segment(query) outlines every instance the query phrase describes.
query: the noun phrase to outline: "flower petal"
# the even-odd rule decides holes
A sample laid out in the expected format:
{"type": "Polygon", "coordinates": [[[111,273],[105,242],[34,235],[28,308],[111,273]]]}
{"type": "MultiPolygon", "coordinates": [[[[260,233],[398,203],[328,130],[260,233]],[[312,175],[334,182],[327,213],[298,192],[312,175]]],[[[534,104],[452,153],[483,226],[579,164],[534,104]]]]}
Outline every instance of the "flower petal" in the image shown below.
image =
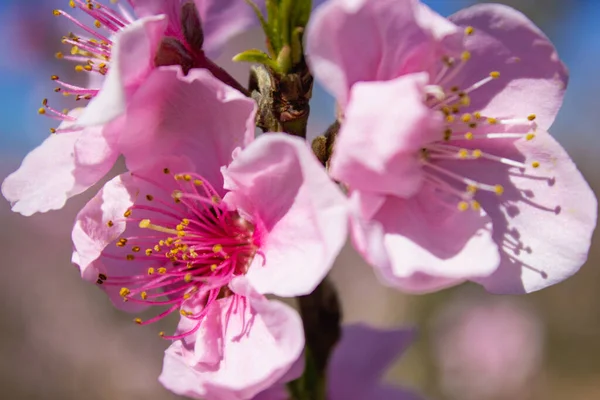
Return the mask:
{"type": "MultiPolygon", "coordinates": [[[[118,156],[113,146],[104,135],[105,127],[90,127],[80,131],[51,134],[44,142],[25,157],[20,168],[5,179],[2,185],[2,193],[7,200],[11,202],[13,211],[29,216],[37,212],[45,212],[62,208],[68,198],[83,192],[93,185],[111,169],[118,156]],[[84,155],[79,150],[79,143],[83,140],[96,144],[84,155]]],[[[63,123],[58,129],[67,129],[71,123],[63,123]]]]}
{"type": "Polygon", "coordinates": [[[127,135],[122,135],[119,145],[125,157],[128,168],[135,169],[147,163],[149,154],[153,157],[174,154],[187,156],[195,162],[198,171],[214,186],[218,188],[222,187],[222,177],[220,167],[228,165],[231,161],[233,149],[252,140],[254,133],[255,102],[215,78],[207,70],[193,69],[185,77],[179,67],[162,67],[152,72],[145,83],[133,97],[126,117],[125,128],[127,135]]]}
{"type": "Polygon", "coordinates": [[[307,58],[317,78],[336,98],[344,108],[348,100],[351,86],[360,81],[387,80],[409,73],[429,69],[439,50],[435,41],[456,32],[452,24],[415,1],[379,0],[370,1],[362,0],[331,0],[315,10],[307,29],[307,58]]]}
{"type": "Polygon", "coordinates": [[[167,21],[164,15],[160,15],[136,20],[115,35],[112,42],[110,68],[102,87],[96,97],[90,101],[82,115],[78,119],[77,124],[83,126],[103,124],[114,119],[125,111],[127,104],[127,98],[142,82],[152,69],[155,55],[162,36],[166,28],[167,21]]]}
{"type": "Polygon", "coordinates": [[[490,219],[484,214],[472,210],[464,212],[459,211],[440,200],[439,195],[427,185],[414,197],[406,200],[387,195],[384,200],[375,195],[353,194],[354,218],[352,225],[354,241],[358,251],[372,264],[385,283],[406,291],[419,293],[432,291],[456,284],[471,278],[490,275],[499,265],[499,254],[498,247],[492,239],[490,219]],[[381,205],[376,209],[372,206],[373,202],[381,205]],[[364,210],[370,210],[370,216],[364,210]]]}
{"type": "Polygon", "coordinates": [[[489,117],[526,117],[531,114],[537,115],[536,123],[544,130],[550,127],[561,105],[568,80],[568,71],[560,60],[552,43],[528,18],[518,11],[504,5],[496,4],[479,4],[460,11],[449,18],[452,22],[463,27],[472,26],[475,30],[473,35],[466,37],[466,47],[471,53],[471,58],[452,84],[465,88],[486,77],[493,71],[500,71],[500,78],[489,83],[471,95],[471,108],[489,117]]]}
{"type": "Polygon", "coordinates": [[[237,202],[251,208],[243,211],[254,217],[254,222],[261,235],[260,251],[264,257],[256,256],[247,274],[249,280],[259,293],[271,293],[282,296],[296,296],[310,293],[326,275],[346,240],[347,230],[347,200],[327,175],[324,169],[302,140],[285,135],[273,133],[261,136],[239,154],[225,172],[228,188],[232,190],[237,202]]]}
{"type": "Polygon", "coordinates": [[[220,338],[219,342],[212,341],[198,342],[203,336],[188,339],[188,344],[177,340],[166,350],[162,374],[159,379],[164,386],[175,393],[195,398],[208,398],[238,400],[249,399],[277,382],[291,367],[301,354],[304,346],[304,338],[301,319],[294,309],[278,301],[270,301],[250,288],[248,281],[244,278],[237,278],[229,285],[235,294],[245,297],[245,301],[236,296],[228,296],[212,304],[218,311],[209,313],[202,324],[206,324],[206,330],[214,330],[220,338]],[[200,351],[207,346],[222,346],[222,358],[216,363],[194,363],[186,356],[189,351],[200,351]],[[231,303],[235,298],[239,299],[237,305],[231,303]],[[231,314],[231,307],[236,307],[236,311],[231,314]]]}
{"type": "Polygon", "coordinates": [[[591,238],[597,219],[597,201],[593,192],[566,152],[547,132],[538,132],[532,141],[523,139],[513,142],[497,143],[494,149],[496,155],[522,161],[527,165],[539,163],[537,168],[499,170],[491,168],[478,168],[476,177],[484,181],[496,181],[504,186],[503,196],[488,195],[482,198],[480,202],[493,221],[494,238],[502,250],[502,259],[500,268],[492,276],[476,280],[493,293],[526,293],[535,291],[557,283],[573,275],[587,259],[591,238]]]}
{"type": "Polygon", "coordinates": [[[442,129],[442,118],[423,104],[424,87],[427,82],[427,73],[418,73],[385,82],[366,82],[354,84],[351,93],[351,101],[346,110],[344,122],[336,140],[335,150],[331,162],[331,172],[332,177],[347,184],[353,189],[372,192],[393,194],[402,197],[410,197],[418,191],[423,180],[422,165],[419,159],[420,149],[427,143],[438,138],[442,129]]]}
{"type": "Polygon", "coordinates": [[[393,398],[400,400],[404,400],[404,397],[393,397],[387,396],[393,394],[400,395],[399,389],[385,388],[379,383],[383,375],[392,362],[403,353],[413,340],[414,336],[414,330],[404,329],[384,330],[372,328],[363,324],[356,324],[343,327],[342,337],[332,354],[327,373],[328,379],[328,398],[332,400],[347,400],[372,399],[380,400],[393,398]]]}
{"type": "Polygon", "coordinates": [[[175,187],[173,176],[164,174],[163,169],[167,168],[173,171],[194,171],[188,159],[173,157],[156,160],[156,164],[149,166],[145,169],[136,170],[134,174],[130,173],[122,174],[107,182],[94,198],[90,200],[78,214],[72,233],[74,248],[72,260],[80,269],[83,278],[91,282],[96,282],[99,273],[106,274],[108,283],[100,286],[111,294],[111,279],[117,277],[129,277],[145,273],[149,267],[158,266],[164,261],[146,257],[142,253],[136,254],[130,249],[137,244],[130,240],[123,246],[115,246],[118,238],[144,237],[148,233],[142,233],[139,227],[139,220],[135,218],[137,206],[147,207],[158,201],[168,204],[173,201],[170,197],[171,192],[163,188],[175,187]],[[131,220],[127,221],[129,210],[131,210],[131,220]],[[128,255],[135,255],[131,260],[127,259],[128,255]],[[152,200],[145,196],[152,194],[152,200]]]}

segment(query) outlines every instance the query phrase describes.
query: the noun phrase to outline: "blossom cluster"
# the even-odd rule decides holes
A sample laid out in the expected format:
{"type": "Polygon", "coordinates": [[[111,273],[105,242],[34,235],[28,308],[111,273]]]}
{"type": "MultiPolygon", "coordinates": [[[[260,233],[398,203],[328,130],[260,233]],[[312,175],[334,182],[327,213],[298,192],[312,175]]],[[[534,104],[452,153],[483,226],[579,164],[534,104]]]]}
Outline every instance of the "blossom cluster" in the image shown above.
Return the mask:
{"type": "MultiPolygon", "coordinates": [[[[104,291],[116,307],[134,313],[156,307],[155,317],[133,320],[145,326],[178,313],[178,327],[159,334],[172,342],[166,352],[160,382],[175,393],[205,399],[288,399],[286,384],[303,374],[306,349],[303,321],[295,308],[266,295],[292,298],[309,295],[323,281],[348,238],[384,284],[409,293],[429,293],[472,280],[493,293],[529,293],[557,283],[574,274],[586,260],[596,220],[597,199],[568,155],[548,131],[561,105],[569,74],[548,38],[518,10],[492,3],[472,6],[445,19],[417,0],[331,0],[306,3],[311,15],[307,26],[295,27],[303,52],[295,56],[293,43],[277,49],[277,65],[264,63],[275,81],[302,67],[334,96],[338,108],[336,128],[328,132],[326,160],[318,159],[303,138],[287,134],[285,129],[255,134],[265,104],[212,60],[230,38],[261,21],[268,34],[275,32],[255,12],[294,8],[292,1],[198,0],[132,0],[122,1],[70,0],[67,7],[52,12],[70,24],[73,31],[61,39],[70,51],[55,56],[73,62],[75,70],[90,77],[83,87],[53,76],[57,91],[85,105],[62,112],[45,99],[39,113],[58,121],[50,136],[24,159],[21,166],[3,181],[2,192],[14,211],[26,216],[62,208],[68,199],[109,178],[74,219],[72,260],[84,278],[104,291]],[[120,156],[128,171],[116,176],[107,176],[120,156]]],[[[327,399],[413,399],[415,395],[378,383],[383,370],[409,342],[412,330],[379,331],[362,325],[346,326],[327,366],[327,399]]],[[[271,52],[277,44],[267,35],[271,52]]],[[[261,62],[258,50],[251,60],[261,62]]],[[[282,120],[295,114],[279,113],[282,120]]]]}

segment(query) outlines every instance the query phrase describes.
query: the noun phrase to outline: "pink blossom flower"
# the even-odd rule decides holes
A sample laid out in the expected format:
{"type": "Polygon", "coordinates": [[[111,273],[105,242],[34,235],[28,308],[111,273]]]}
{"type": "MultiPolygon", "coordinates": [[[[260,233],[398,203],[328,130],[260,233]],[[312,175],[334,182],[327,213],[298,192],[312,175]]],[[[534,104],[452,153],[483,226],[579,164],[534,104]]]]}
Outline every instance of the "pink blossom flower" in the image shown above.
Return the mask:
{"type": "MultiPolygon", "coordinates": [[[[409,329],[392,329],[388,330],[376,329],[363,324],[356,324],[343,327],[342,337],[333,352],[327,370],[327,400],[416,400],[422,398],[411,391],[384,384],[380,381],[386,370],[407,348],[413,340],[414,331],[409,329]]],[[[287,400],[289,397],[283,385],[275,385],[257,396],[252,400],[287,400]]]]}
{"type": "Polygon", "coordinates": [[[541,369],[544,350],[544,330],[539,317],[535,312],[513,298],[492,298],[479,295],[470,295],[454,299],[445,304],[435,322],[433,338],[433,352],[440,371],[441,383],[444,393],[453,399],[468,400],[515,399],[530,398],[530,392],[541,369]]]}
{"type": "Polygon", "coordinates": [[[387,283],[408,291],[422,292],[435,290],[469,280],[479,282],[492,292],[507,293],[531,292],[559,282],[576,272],[586,259],[596,221],[596,198],[562,147],[547,132],[561,105],[568,74],[547,37],[522,14],[506,6],[491,4],[477,5],[463,10],[446,20],[415,0],[378,0],[366,1],[332,0],[316,10],[307,34],[308,57],[316,77],[336,96],[344,116],[331,163],[331,175],[349,186],[355,213],[352,224],[354,244],[387,283]]]}
{"type": "MultiPolygon", "coordinates": [[[[252,142],[254,110],[249,99],[231,101],[229,89],[206,96],[208,71],[193,70],[184,78],[176,68],[164,70],[162,79],[172,79],[169,107],[160,115],[142,108],[136,110],[140,136],[138,147],[139,156],[131,158],[132,170],[109,181],[78,215],[72,236],[75,248],[73,258],[85,279],[97,283],[120,309],[136,312],[153,305],[165,308],[155,318],[134,320],[141,325],[150,324],[172,313],[181,313],[182,320],[175,334],[162,336],[177,341],[169,351],[162,382],[177,393],[227,391],[234,398],[249,398],[277,381],[298,357],[304,345],[300,319],[289,307],[263,299],[263,294],[294,296],[310,293],[325,276],[345,241],[347,225],[346,199],[302,140],[278,133],[266,134],[252,142]],[[178,376],[182,368],[189,369],[185,376],[197,376],[190,389],[178,376]],[[263,350],[265,355],[256,366],[244,358],[263,350]],[[190,99],[202,107],[203,112],[191,112],[190,99]],[[144,135],[155,135],[148,141],[144,135]]],[[[143,90],[153,90],[151,81],[143,90]]],[[[211,77],[214,85],[225,85],[211,77]]]]}
{"type": "Polygon", "coordinates": [[[57,53],[57,57],[77,62],[75,69],[90,76],[89,88],[62,81],[58,76],[51,76],[58,86],[55,91],[90,103],[84,108],[69,112],[56,110],[45,99],[39,112],[62,122],[43,143],[26,157],[19,169],[5,180],[2,186],[2,193],[13,205],[13,211],[27,215],[61,208],[69,197],[83,192],[108,172],[120,154],[129,155],[120,147],[119,140],[129,134],[131,118],[120,118],[129,107],[139,107],[141,101],[146,107],[159,106],[164,96],[159,94],[152,98],[142,98],[134,96],[143,85],[165,65],[180,65],[186,75],[192,68],[207,68],[218,78],[233,86],[237,84],[205,55],[205,50],[213,53],[232,35],[247,27],[252,17],[252,9],[243,2],[163,0],[130,0],[129,2],[139,19],[134,18],[127,8],[119,4],[114,9],[97,1],[74,0],[70,2],[73,11],[54,10],[55,15],[65,17],[83,34],[70,34],[61,41],[71,46],[70,54],[57,53]],[[94,20],[93,24],[84,23],[86,17],[94,20]],[[87,14],[78,18],[76,13],[87,14]]]}

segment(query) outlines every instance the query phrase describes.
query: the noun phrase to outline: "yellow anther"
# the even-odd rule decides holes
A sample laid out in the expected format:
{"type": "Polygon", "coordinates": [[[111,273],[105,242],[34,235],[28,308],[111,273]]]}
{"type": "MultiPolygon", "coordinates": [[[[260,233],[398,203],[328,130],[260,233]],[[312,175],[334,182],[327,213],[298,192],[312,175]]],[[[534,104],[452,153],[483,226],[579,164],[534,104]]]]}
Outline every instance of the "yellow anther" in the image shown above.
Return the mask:
{"type": "Polygon", "coordinates": [[[460,201],[457,206],[458,210],[461,211],[467,211],[469,209],[469,205],[468,202],[464,201],[460,201]]]}
{"type": "Polygon", "coordinates": [[[132,254],[128,254],[127,256],[126,254],[126,259],[129,261],[133,261],[135,258],[136,257],[132,254]]]}
{"type": "Polygon", "coordinates": [[[181,223],[185,225],[186,226],[188,226],[190,224],[190,220],[186,218],[184,218],[181,223]]]}
{"type": "Polygon", "coordinates": [[[536,119],[536,115],[534,114],[529,115],[527,118],[529,121],[534,121],[536,119]]]}
{"type": "Polygon", "coordinates": [[[142,319],[140,318],[135,318],[134,321],[136,324],[142,324],[142,319]]]}
{"type": "Polygon", "coordinates": [[[192,278],[192,274],[190,273],[189,273],[184,276],[184,281],[187,283],[191,282],[192,278]]]}
{"type": "Polygon", "coordinates": [[[471,121],[472,117],[472,115],[468,113],[466,113],[462,115],[461,120],[466,123],[469,123],[471,121]]]}
{"type": "Polygon", "coordinates": [[[468,51],[464,51],[461,55],[462,62],[463,61],[468,61],[471,57],[471,53],[468,51]]]}
{"type": "Polygon", "coordinates": [[[449,124],[450,123],[454,122],[455,118],[453,115],[450,115],[446,116],[446,120],[449,124]]]}
{"type": "Polygon", "coordinates": [[[171,246],[173,244],[174,240],[172,237],[170,237],[166,239],[165,244],[167,246],[171,246]]]}
{"type": "Polygon", "coordinates": [[[494,192],[498,195],[502,195],[504,192],[504,187],[501,185],[495,185],[494,188],[494,192]]]}
{"type": "Polygon", "coordinates": [[[155,268],[151,267],[149,269],[148,267],[147,274],[149,275],[153,275],[155,272],[155,268]]]}
{"type": "Polygon", "coordinates": [[[100,28],[102,27],[102,23],[101,25],[100,21],[96,20],[95,19],[94,24],[97,27],[95,28],[100,28]]]}
{"type": "Polygon", "coordinates": [[[472,140],[474,137],[473,133],[472,132],[468,132],[464,134],[464,138],[468,140],[472,140]]]}
{"type": "Polygon", "coordinates": [[[170,172],[169,168],[164,168],[163,171],[164,174],[169,174],[170,172]]]}
{"type": "Polygon", "coordinates": [[[55,134],[56,133],[56,129],[54,128],[50,128],[49,130],[51,134],[55,134]]]}
{"type": "Polygon", "coordinates": [[[481,206],[479,202],[475,200],[472,200],[470,205],[473,210],[478,211],[481,209],[481,206]]]}
{"type": "Polygon", "coordinates": [[[180,190],[174,190],[172,193],[172,197],[177,200],[181,198],[183,194],[180,190]]]}
{"type": "Polygon", "coordinates": [[[119,293],[121,297],[125,297],[129,295],[130,294],[130,290],[128,288],[124,287],[122,288],[121,288],[119,293]]]}
{"type": "Polygon", "coordinates": [[[175,174],[174,177],[175,180],[181,180],[183,179],[183,175],[181,174],[175,174]]]}
{"type": "Polygon", "coordinates": [[[133,252],[138,252],[142,249],[138,246],[133,246],[132,249],[133,252]]]}
{"type": "Polygon", "coordinates": [[[165,336],[165,332],[163,331],[161,331],[157,334],[161,337],[164,337],[165,336]]]}
{"type": "Polygon", "coordinates": [[[212,264],[210,268],[212,272],[216,271],[218,267],[217,264],[212,264]]]}
{"type": "Polygon", "coordinates": [[[473,116],[478,120],[482,118],[480,117],[482,117],[480,112],[477,112],[473,113],[473,116]]]}
{"type": "Polygon", "coordinates": [[[38,109],[38,114],[43,115],[47,112],[46,111],[45,108],[42,107],[38,109]]]}
{"type": "Polygon", "coordinates": [[[460,97],[460,101],[461,105],[465,106],[469,106],[471,104],[470,97],[467,95],[460,97]]]}
{"type": "Polygon", "coordinates": [[[106,225],[109,227],[113,227],[114,226],[114,222],[112,220],[108,220],[110,221],[107,221],[106,225]]]}
{"type": "Polygon", "coordinates": [[[217,195],[213,195],[211,198],[212,202],[216,204],[219,204],[221,200],[219,196],[217,195]]]}
{"type": "Polygon", "coordinates": [[[473,27],[471,26],[469,26],[465,28],[465,34],[468,35],[472,35],[474,32],[475,31],[473,27]]]}
{"type": "Polygon", "coordinates": [[[184,300],[188,300],[191,296],[191,293],[185,293],[183,296],[184,300]]]}
{"type": "Polygon", "coordinates": [[[491,117],[487,119],[487,121],[490,125],[494,125],[498,123],[497,119],[492,117],[491,117]]]}
{"type": "Polygon", "coordinates": [[[188,182],[190,182],[192,179],[191,175],[187,174],[185,174],[184,176],[183,174],[183,179],[188,182]]]}
{"type": "Polygon", "coordinates": [[[466,189],[467,192],[471,194],[475,194],[477,192],[478,188],[476,185],[468,185],[466,189]]]}
{"type": "Polygon", "coordinates": [[[152,195],[148,194],[147,196],[146,194],[146,199],[149,201],[153,201],[154,197],[152,195]]]}
{"type": "Polygon", "coordinates": [[[464,159],[466,159],[468,156],[468,150],[464,149],[460,149],[458,153],[459,158],[464,159]]]}
{"type": "Polygon", "coordinates": [[[185,228],[186,227],[182,224],[178,224],[176,227],[176,230],[179,231],[183,231],[185,228]]]}
{"type": "Polygon", "coordinates": [[[500,77],[500,72],[496,71],[491,71],[493,72],[490,72],[489,76],[494,79],[496,79],[500,77]]]}
{"type": "Polygon", "coordinates": [[[91,69],[93,69],[91,65],[86,65],[82,68],[85,70],[89,72],[93,70],[91,69]]]}
{"type": "Polygon", "coordinates": [[[148,296],[146,291],[142,291],[140,294],[140,296],[143,300],[147,299],[148,296]]]}
{"type": "Polygon", "coordinates": [[[199,180],[200,179],[196,179],[195,181],[194,179],[194,184],[197,186],[201,186],[203,185],[203,181],[199,180]]]}
{"type": "Polygon", "coordinates": [[[535,134],[533,133],[528,133],[526,136],[526,140],[528,140],[529,141],[534,139],[535,138],[535,134]]]}
{"type": "Polygon", "coordinates": [[[145,252],[146,255],[148,256],[152,255],[153,252],[152,249],[146,249],[145,252]]]}
{"type": "Polygon", "coordinates": [[[61,13],[60,10],[55,10],[57,9],[53,10],[53,14],[54,16],[58,16],[62,14],[61,13]]]}
{"type": "Polygon", "coordinates": [[[540,165],[541,164],[537,161],[535,161],[531,163],[532,167],[534,168],[538,168],[540,165]]]}
{"type": "Polygon", "coordinates": [[[215,244],[212,248],[212,249],[214,253],[218,253],[222,251],[223,250],[223,246],[219,244],[215,244]]]}
{"type": "Polygon", "coordinates": [[[153,249],[155,250],[153,251],[159,252],[161,251],[161,247],[159,245],[155,245],[153,249]]]}
{"type": "Polygon", "coordinates": [[[123,215],[127,218],[131,216],[132,212],[132,211],[133,210],[129,209],[125,211],[123,215]]]}
{"type": "Polygon", "coordinates": [[[449,115],[451,112],[450,108],[447,106],[443,106],[441,109],[441,110],[445,115],[449,115]]]}
{"type": "Polygon", "coordinates": [[[481,150],[480,149],[476,149],[472,151],[472,156],[475,158],[480,158],[482,155],[483,154],[481,150]]]}
{"type": "Polygon", "coordinates": [[[76,6],[74,0],[70,0],[69,2],[69,6],[72,8],[76,8],[76,6]]]}
{"type": "Polygon", "coordinates": [[[165,267],[161,267],[159,268],[158,269],[158,273],[161,274],[166,274],[167,270],[165,267]]]}

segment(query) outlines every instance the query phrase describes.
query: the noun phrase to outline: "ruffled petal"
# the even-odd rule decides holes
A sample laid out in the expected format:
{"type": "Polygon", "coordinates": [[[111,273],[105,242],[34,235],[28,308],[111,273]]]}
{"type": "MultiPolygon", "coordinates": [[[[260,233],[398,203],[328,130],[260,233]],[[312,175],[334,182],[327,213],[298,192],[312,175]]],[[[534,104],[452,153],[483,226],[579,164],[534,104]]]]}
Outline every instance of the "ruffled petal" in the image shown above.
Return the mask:
{"type": "Polygon", "coordinates": [[[530,167],[524,170],[517,168],[498,168],[497,164],[475,169],[475,177],[480,180],[502,184],[505,190],[502,196],[482,194],[480,202],[493,221],[494,238],[502,251],[501,267],[490,277],[476,280],[493,293],[526,293],[535,291],[557,283],[573,275],[586,260],[597,218],[597,201],[593,192],[564,149],[547,132],[538,132],[533,140],[495,141],[494,154],[522,162],[530,167]],[[540,167],[531,167],[534,163],[540,167]]]}
{"type": "Polygon", "coordinates": [[[440,200],[439,194],[427,185],[423,187],[419,194],[407,200],[391,196],[383,198],[377,195],[353,194],[353,216],[352,231],[356,248],[366,260],[376,267],[376,271],[386,284],[397,287],[406,291],[419,293],[432,291],[457,284],[474,277],[487,276],[496,270],[500,261],[499,251],[496,243],[492,239],[491,220],[485,213],[473,211],[462,212],[440,200]]]}
{"type": "MultiPolygon", "coordinates": [[[[105,131],[109,128],[99,127],[91,127],[78,131],[52,134],[44,142],[25,157],[20,168],[5,179],[2,185],[2,193],[7,200],[11,202],[13,211],[29,216],[37,212],[45,212],[62,208],[69,198],[83,192],[93,185],[109,171],[118,157],[118,153],[110,141],[110,135],[105,138],[105,131]],[[80,141],[93,142],[95,147],[88,148],[84,155],[79,149],[80,141]]],[[[61,124],[60,129],[68,129],[71,122],[61,124]]],[[[79,109],[70,115],[77,115],[79,109]]]]}
{"type": "Polygon", "coordinates": [[[330,0],[314,11],[307,29],[307,59],[316,77],[336,98],[343,108],[347,103],[351,86],[360,81],[386,80],[395,78],[404,74],[431,69],[433,62],[439,54],[438,40],[455,33],[457,28],[416,1],[378,0],[373,1],[359,0],[330,0]]]}
{"type": "MultiPolygon", "coordinates": [[[[237,400],[249,399],[276,383],[292,366],[301,354],[304,346],[304,338],[301,319],[294,309],[278,301],[270,301],[253,290],[245,278],[237,278],[229,286],[237,296],[229,296],[211,304],[216,310],[210,312],[202,323],[206,325],[200,335],[181,341],[174,342],[165,353],[163,369],[159,379],[164,386],[175,393],[194,398],[207,398],[237,400]],[[206,346],[218,346],[217,354],[221,354],[218,360],[211,358],[211,362],[194,362],[194,357],[189,356],[190,352],[206,354],[206,346]],[[219,340],[202,340],[208,336],[213,338],[218,336],[219,340]]],[[[210,354],[216,354],[211,349],[210,354]]]]}
{"type": "Polygon", "coordinates": [[[410,197],[419,190],[423,177],[419,151],[427,143],[439,138],[438,132],[442,131],[441,116],[433,112],[423,104],[424,88],[428,78],[426,73],[408,75],[391,81],[358,83],[353,86],[351,93],[351,100],[346,110],[344,122],[336,138],[335,149],[331,161],[330,172],[333,178],[347,184],[353,189],[378,193],[385,193],[403,197],[410,197]]]}
{"type": "Polygon", "coordinates": [[[229,200],[239,206],[246,207],[245,212],[250,215],[260,235],[260,254],[255,257],[246,276],[259,293],[271,293],[282,296],[296,296],[310,293],[326,275],[346,240],[347,230],[347,200],[327,175],[324,169],[302,140],[285,135],[273,133],[264,135],[251,144],[239,154],[225,172],[228,188],[233,193],[229,200]]]}
{"type": "Polygon", "coordinates": [[[92,99],[78,119],[77,124],[83,126],[97,125],[109,122],[125,112],[129,95],[138,87],[153,68],[154,58],[162,36],[166,29],[167,21],[166,16],[160,15],[140,19],[133,22],[114,36],[111,51],[110,69],[97,96],[92,99]]]}
{"type": "Polygon", "coordinates": [[[179,67],[162,67],[153,71],[142,86],[133,97],[127,113],[124,130],[127,134],[121,136],[119,146],[125,157],[128,168],[135,169],[148,163],[148,155],[154,157],[173,154],[189,157],[196,165],[196,170],[201,174],[216,188],[221,188],[223,179],[219,169],[230,163],[234,149],[252,140],[254,135],[254,118],[256,107],[255,102],[215,78],[207,70],[193,69],[185,77],[179,67]]]}
{"type": "Polygon", "coordinates": [[[557,55],[556,49],[542,31],[520,12],[504,5],[496,4],[479,4],[460,11],[449,18],[452,22],[463,27],[470,26],[474,27],[474,33],[466,38],[466,47],[471,53],[471,58],[449,86],[456,85],[464,89],[486,77],[493,71],[499,71],[501,76],[471,94],[471,109],[480,111],[490,117],[526,117],[531,114],[536,114],[538,126],[544,130],[550,127],[562,103],[568,80],[568,71],[557,55]]]}

